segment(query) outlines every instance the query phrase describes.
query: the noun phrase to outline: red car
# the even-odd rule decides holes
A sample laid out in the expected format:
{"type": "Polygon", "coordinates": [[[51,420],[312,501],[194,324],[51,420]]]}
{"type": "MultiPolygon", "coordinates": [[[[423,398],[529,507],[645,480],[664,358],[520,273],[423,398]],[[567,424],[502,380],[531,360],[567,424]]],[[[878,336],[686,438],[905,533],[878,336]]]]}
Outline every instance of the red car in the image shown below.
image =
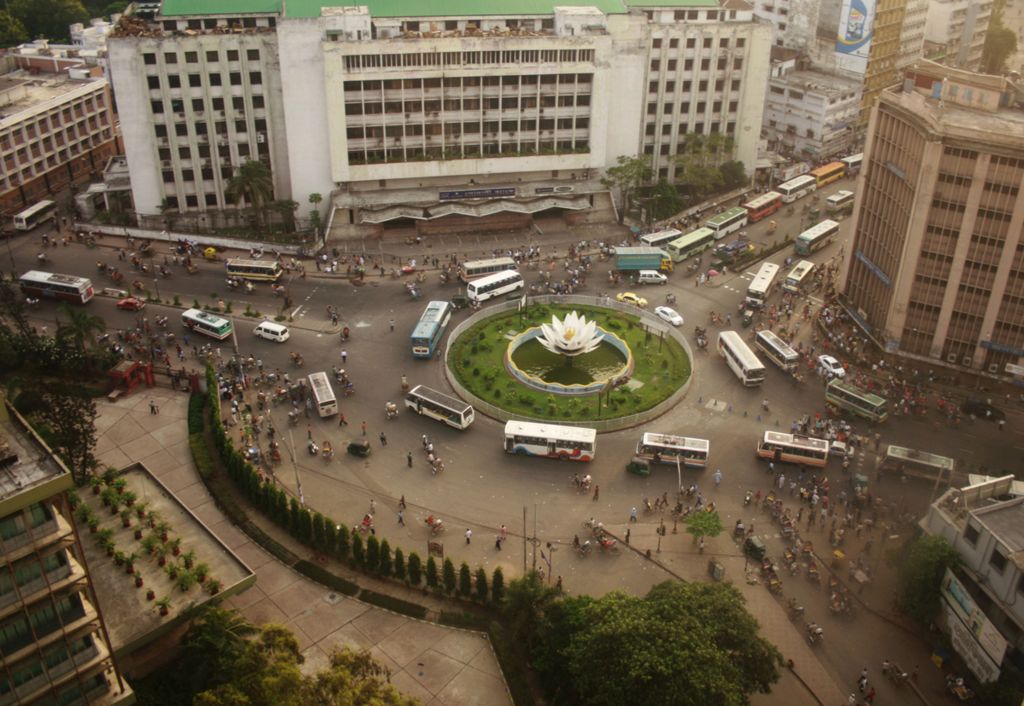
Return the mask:
{"type": "Polygon", "coordinates": [[[128,297],[118,301],[116,306],[119,309],[130,311],[139,311],[145,307],[145,302],[135,297],[128,297]]]}

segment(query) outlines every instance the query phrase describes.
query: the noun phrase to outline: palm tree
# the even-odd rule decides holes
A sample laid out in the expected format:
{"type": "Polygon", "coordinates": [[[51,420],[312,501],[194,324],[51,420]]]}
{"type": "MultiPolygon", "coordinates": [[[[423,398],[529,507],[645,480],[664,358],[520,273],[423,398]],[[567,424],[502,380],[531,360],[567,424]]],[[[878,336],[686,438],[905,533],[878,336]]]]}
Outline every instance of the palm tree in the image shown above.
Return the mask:
{"type": "Polygon", "coordinates": [[[229,180],[224,193],[231,201],[238,203],[244,200],[248,202],[256,212],[258,217],[263,213],[266,203],[273,199],[273,184],[271,170],[261,161],[249,160],[240,166],[236,174],[229,180]]]}
{"type": "Polygon", "coordinates": [[[69,319],[67,323],[58,321],[57,335],[59,338],[70,339],[79,350],[84,350],[86,342],[93,344],[95,340],[95,334],[100,333],[106,330],[106,324],[103,318],[89,313],[82,308],[71,308],[65,303],[61,303],[58,308],[61,313],[66,315],[69,319]]]}
{"type": "Polygon", "coordinates": [[[311,224],[316,234],[319,235],[319,229],[321,221],[319,206],[323,199],[322,194],[314,192],[309,195],[308,200],[313,207],[310,213],[311,219],[311,224]]]}

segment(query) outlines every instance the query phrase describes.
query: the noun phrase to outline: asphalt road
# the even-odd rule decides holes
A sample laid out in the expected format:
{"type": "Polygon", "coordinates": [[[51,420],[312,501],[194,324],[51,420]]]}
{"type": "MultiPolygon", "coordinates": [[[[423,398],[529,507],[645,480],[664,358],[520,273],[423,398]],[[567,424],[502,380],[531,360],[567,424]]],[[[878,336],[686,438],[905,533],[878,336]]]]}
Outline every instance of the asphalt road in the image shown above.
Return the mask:
{"type": "MultiPolygon", "coordinates": [[[[343,348],[356,394],[339,402],[350,426],[339,428],[337,418],[304,420],[290,429],[297,460],[277,467],[277,480],[327,516],[354,525],[375,499],[378,524],[393,543],[425,554],[428,532],[422,520],[429,514],[441,515],[448,527],[444,550],[455,560],[490,568],[501,564],[509,576],[550,559],[567,590],[599,594],[618,589],[637,594],[670,575],[640,554],[649,549],[672,571],[691,578],[705,574],[706,557],[699,557],[688,535],[668,533],[659,544],[654,530],[661,517],[642,515],[640,524],[629,527],[629,510],[643,498],[676,493],[676,471],[664,465],[645,479],[624,472],[642,429],[600,435],[595,461],[582,470],[568,463],[508,456],[502,450],[502,424],[479,415],[472,428],[462,433],[403,410],[397,421],[384,421],[384,403],[401,398],[400,379],[404,373],[412,383],[447,389],[440,361],[413,359],[408,336],[429,299],[449,299],[457,287],[441,285],[435,271],[428,273],[421,301],[412,301],[399,280],[369,277],[363,287],[314,275],[290,280],[292,340],[278,345],[250,335],[256,320],[239,315],[247,306],[263,314],[278,314],[283,302],[260,284],[251,295],[228,290],[221,264],[200,262],[197,275],[176,267],[171,279],[142,280],[166,301],[178,295],[183,306],[230,299],[241,352],[262,359],[266,368],[299,373],[288,360],[289,351],[301,351],[305,358],[302,374],[338,366],[343,348]],[[630,528],[632,546],[614,556],[575,557],[570,549],[573,535],[594,515],[621,537],[630,528]],[[364,419],[374,450],[365,461],[340,454],[331,463],[305,454],[306,435],[342,450],[346,441],[359,436],[364,419]],[[576,493],[569,482],[573,471],[588,471],[600,487],[600,501],[576,493]],[[420,450],[421,434],[429,434],[448,470],[434,477],[420,450]],[[338,307],[353,336],[343,345],[326,315],[327,305],[338,307]],[[398,527],[394,510],[401,495],[408,504],[405,527],[398,527]],[[498,552],[493,541],[502,524],[510,530],[509,540],[498,552]],[[472,528],[473,542],[467,546],[462,533],[472,528]],[[407,469],[406,451],[413,451],[414,466],[407,469]],[[387,447],[377,438],[384,431],[387,447]]],[[[711,461],[707,471],[683,470],[683,484],[695,482],[715,501],[728,528],[738,518],[753,522],[773,554],[781,554],[782,543],[768,519],[741,505],[745,489],[768,489],[765,467],[753,458],[754,446],[765,428],[787,429],[792,419],[824,409],[822,382],[812,377],[800,385],[770,366],[763,388],[744,389],[715,352],[694,354],[694,383],[685,401],[643,429],[710,439],[711,461]],[[760,419],[760,400],[770,399],[772,414],[760,419]],[[716,489],[710,477],[716,467],[722,469],[723,483],[716,489]]],[[[880,428],[884,441],[1002,468],[1024,448],[1019,424],[1013,416],[1004,434],[982,421],[954,431],[899,417],[880,428]]],[[[864,616],[851,625],[834,621],[804,579],[791,579],[786,586],[826,628],[829,638],[822,653],[824,664],[840,682],[853,683],[863,663],[879,663],[878,639],[898,649],[905,637],[878,619],[864,616]]],[[[753,272],[728,273],[699,288],[681,267],[665,286],[638,289],[655,305],[674,292],[688,337],[696,324],[708,327],[709,311],[735,312],[753,272]]],[[[51,247],[46,270],[92,277],[98,288],[110,285],[96,270],[96,261],[116,262],[113,248],[51,247]]],[[[893,484],[872,487],[882,497],[896,498],[911,511],[924,512],[931,487],[893,484]]],[[[769,236],[767,221],[746,228],[750,238],[763,242],[801,231],[801,201],[793,215],[779,212],[777,233],[769,236]]],[[[114,329],[134,325],[136,314],[115,310],[113,298],[98,297],[88,306],[114,329]]],[[[40,232],[10,242],[18,271],[35,268],[40,232]]],[[[843,221],[840,239],[809,258],[818,264],[840,256],[848,237],[849,221],[843,221]]],[[[597,264],[583,293],[616,292],[607,283],[608,263],[597,264]]],[[[177,308],[150,304],[143,314],[170,316],[172,331],[182,334],[177,308]]],[[[560,253],[580,235],[567,233],[560,242],[528,239],[505,241],[511,246],[534,241],[560,253]]],[[[724,535],[708,543],[708,553],[737,556],[739,549],[724,535]]],[[[54,325],[55,305],[43,302],[31,314],[41,325],[54,325]]],[[[611,225],[604,230],[589,228],[584,237],[621,240],[623,231],[611,225]]],[[[460,249],[474,256],[499,240],[489,235],[460,249]]],[[[289,429],[284,405],[272,412],[277,429],[289,429]]],[[[820,200],[837,189],[852,187],[846,180],[827,188],[820,200]]],[[[397,243],[395,254],[422,255],[397,243]]],[[[779,263],[792,254],[788,249],[770,258],[779,263]]],[[[107,237],[104,246],[123,245],[123,240],[107,237]]],[[[828,471],[830,478],[843,478],[837,465],[828,471]]],[[[230,342],[223,343],[223,356],[230,356],[230,342]]],[[[455,313],[454,325],[466,312],[455,313]]]]}

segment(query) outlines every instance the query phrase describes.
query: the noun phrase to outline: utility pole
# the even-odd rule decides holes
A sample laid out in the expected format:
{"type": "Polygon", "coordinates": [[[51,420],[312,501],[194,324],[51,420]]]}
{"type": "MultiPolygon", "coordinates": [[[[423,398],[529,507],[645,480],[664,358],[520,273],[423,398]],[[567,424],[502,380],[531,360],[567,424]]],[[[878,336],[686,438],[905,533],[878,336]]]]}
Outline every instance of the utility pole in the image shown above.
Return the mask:
{"type": "Polygon", "coordinates": [[[292,428],[289,426],[289,451],[292,462],[298,496],[300,504],[304,507],[304,497],[301,487],[293,438],[292,428]]]}

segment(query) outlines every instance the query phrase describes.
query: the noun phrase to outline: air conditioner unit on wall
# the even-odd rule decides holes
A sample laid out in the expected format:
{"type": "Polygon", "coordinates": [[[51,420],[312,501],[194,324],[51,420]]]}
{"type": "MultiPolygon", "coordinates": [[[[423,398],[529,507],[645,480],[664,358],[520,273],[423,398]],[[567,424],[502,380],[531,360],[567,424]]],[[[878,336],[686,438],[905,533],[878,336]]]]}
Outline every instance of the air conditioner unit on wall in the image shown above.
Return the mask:
{"type": "Polygon", "coordinates": [[[951,354],[947,355],[947,362],[953,364],[955,364],[957,360],[957,355],[955,354],[951,354]]]}
{"type": "Polygon", "coordinates": [[[989,364],[988,369],[989,373],[996,374],[998,374],[999,370],[999,368],[998,364],[989,364]]]}
{"type": "Polygon", "coordinates": [[[972,358],[969,356],[964,356],[962,360],[962,364],[965,366],[971,366],[972,362],[972,358]]]}

